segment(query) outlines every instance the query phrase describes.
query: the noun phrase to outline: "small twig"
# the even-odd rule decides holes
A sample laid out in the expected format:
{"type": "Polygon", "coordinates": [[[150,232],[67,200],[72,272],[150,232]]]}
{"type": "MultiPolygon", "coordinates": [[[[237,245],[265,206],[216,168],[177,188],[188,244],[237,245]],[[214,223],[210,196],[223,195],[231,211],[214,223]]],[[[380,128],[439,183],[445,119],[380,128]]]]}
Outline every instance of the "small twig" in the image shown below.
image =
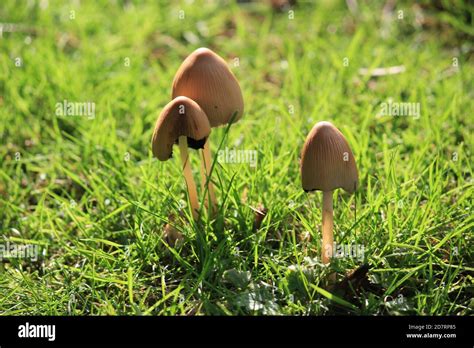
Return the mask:
{"type": "Polygon", "coordinates": [[[367,76],[376,77],[391,75],[397,74],[405,72],[405,66],[401,65],[402,66],[395,66],[383,68],[376,68],[372,69],[364,68],[359,69],[359,74],[367,76]]]}

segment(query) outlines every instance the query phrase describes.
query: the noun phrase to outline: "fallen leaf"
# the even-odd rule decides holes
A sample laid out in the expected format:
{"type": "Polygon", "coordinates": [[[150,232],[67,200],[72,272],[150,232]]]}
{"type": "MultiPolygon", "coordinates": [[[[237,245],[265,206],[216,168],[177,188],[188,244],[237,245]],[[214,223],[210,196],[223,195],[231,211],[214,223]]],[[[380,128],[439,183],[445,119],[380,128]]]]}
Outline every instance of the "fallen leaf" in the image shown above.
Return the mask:
{"type": "Polygon", "coordinates": [[[251,206],[250,207],[255,213],[254,226],[254,230],[258,230],[261,226],[261,224],[266,215],[267,215],[268,209],[267,209],[262,205],[264,204],[259,203],[257,207],[258,208],[255,208],[251,206]]]}
{"type": "Polygon", "coordinates": [[[168,244],[172,247],[174,247],[181,243],[184,239],[182,233],[178,231],[175,227],[169,223],[165,225],[164,230],[163,237],[168,244]]]}
{"type": "Polygon", "coordinates": [[[251,275],[249,271],[239,271],[235,269],[229,269],[231,270],[226,270],[223,274],[223,278],[226,282],[231,284],[237,288],[241,289],[245,289],[250,282],[251,278],[251,275]]]}

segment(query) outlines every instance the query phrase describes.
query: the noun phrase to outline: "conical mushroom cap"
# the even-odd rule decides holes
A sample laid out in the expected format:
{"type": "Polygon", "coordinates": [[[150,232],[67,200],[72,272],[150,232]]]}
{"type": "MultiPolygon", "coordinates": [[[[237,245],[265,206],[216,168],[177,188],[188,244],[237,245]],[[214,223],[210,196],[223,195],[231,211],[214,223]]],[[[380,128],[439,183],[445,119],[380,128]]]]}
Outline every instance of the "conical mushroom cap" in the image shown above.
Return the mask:
{"type": "Polygon", "coordinates": [[[358,172],[353,154],[345,138],[341,132],[329,122],[324,121],[316,124],[308,135],[304,144],[301,155],[301,168],[302,186],[305,191],[321,190],[322,191],[330,191],[341,188],[350,193],[354,192],[358,184],[358,172]]]}
{"type": "Polygon", "coordinates": [[[206,48],[200,48],[196,50],[184,60],[174,77],[172,95],[173,98],[180,95],[189,97],[198,103],[204,111],[208,117],[211,127],[216,127],[230,122],[234,112],[238,112],[233,120],[235,122],[242,117],[244,106],[242,94],[238,81],[223,59],[212,51],[206,48]]]}
{"type": "Polygon", "coordinates": [[[180,136],[186,136],[188,139],[188,146],[194,148],[202,148],[211,130],[207,116],[197,103],[187,97],[179,96],[174,99],[164,107],[157,120],[152,137],[152,149],[153,155],[162,161],[168,160],[172,155],[172,148],[180,136]]]}

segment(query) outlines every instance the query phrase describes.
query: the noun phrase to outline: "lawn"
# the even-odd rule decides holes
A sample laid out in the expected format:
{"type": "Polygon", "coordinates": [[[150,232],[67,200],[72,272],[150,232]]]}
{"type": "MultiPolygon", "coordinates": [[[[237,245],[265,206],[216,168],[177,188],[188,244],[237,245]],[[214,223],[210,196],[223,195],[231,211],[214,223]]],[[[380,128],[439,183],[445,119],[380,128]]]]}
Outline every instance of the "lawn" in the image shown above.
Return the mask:
{"type": "MultiPolygon", "coordinates": [[[[472,23],[462,21],[456,11],[463,5],[472,18],[474,7],[456,1],[450,12],[408,2],[359,1],[299,1],[296,6],[277,11],[265,2],[205,1],[1,1],[0,10],[0,237],[3,248],[22,247],[34,252],[34,257],[2,257],[0,264],[0,315],[334,315],[473,315],[473,196],[474,52],[472,23]],[[172,80],[183,59],[199,47],[208,47],[225,59],[240,83],[246,108],[239,122],[211,130],[210,143],[214,158],[213,179],[219,205],[216,216],[203,209],[197,222],[192,219],[177,146],[173,158],[163,163],[152,157],[151,139],[157,116],[171,99],[172,80]],[[338,189],[334,195],[334,238],[345,251],[328,266],[321,263],[321,192],[306,193],[302,190],[299,160],[305,137],[317,121],[330,121],[344,134],[353,151],[359,173],[359,189],[352,195],[338,189]],[[57,110],[70,101],[94,106],[92,114],[71,117],[57,110]],[[256,154],[256,163],[230,163],[220,151],[245,151],[256,154]],[[417,107],[408,116],[383,109],[405,102],[417,107]],[[328,284],[328,275],[337,273],[337,285],[328,284]],[[395,71],[379,68],[398,67],[395,71]]],[[[200,153],[190,150],[191,163],[202,203],[206,195],[199,187],[200,153]]]]}

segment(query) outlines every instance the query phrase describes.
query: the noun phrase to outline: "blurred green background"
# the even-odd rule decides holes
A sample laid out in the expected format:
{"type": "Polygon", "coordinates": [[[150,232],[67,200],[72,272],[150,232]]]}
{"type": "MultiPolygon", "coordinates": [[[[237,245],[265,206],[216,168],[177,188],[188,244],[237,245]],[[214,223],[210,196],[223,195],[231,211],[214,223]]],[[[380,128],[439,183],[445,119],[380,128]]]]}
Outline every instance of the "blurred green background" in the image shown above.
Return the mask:
{"type": "MultiPolygon", "coordinates": [[[[470,314],[473,309],[473,185],[472,181],[473,115],[473,5],[460,1],[411,2],[377,1],[300,1],[292,5],[273,6],[265,1],[25,1],[3,0],[0,5],[0,236],[3,243],[37,245],[43,252],[36,261],[6,257],[0,264],[0,314],[154,314],[370,314],[383,315],[470,314]],[[170,101],[172,79],[182,60],[197,47],[209,47],[225,59],[241,84],[245,103],[245,116],[229,129],[213,129],[210,146],[215,155],[220,147],[258,151],[258,165],[217,163],[213,176],[220,204],[219,216],[193,223],[186,205],[186,192],[178,157],[163,163],[152,159],[150,145],[153,126],[162,107],[170,101]],[[321,193],[304,194],[299,177],[299,154],[306,135],[317,121],[330,120],[349,139],[359,170],[360,188],[354,196],[339,191],[335,197],[335,241],[340,244],[365,247],[363,259],[347,257],[333,260],[330,270],[319,263],[321,193]],[[326,294],[324,280],[331,270],[337,272],[339,280],[362,264],[370,264],[370,271],[350,287],[340,285],[326,294]],[[57,102],[95,102],[95,118],[56,116],[57,102]],[[381,104],[389,101],[418,103],[421,117],[381,116],[381,104]],[[371,77],[374,68],[403,67],[401,74],[371,77]],[[168,222],[176,229],[177,245],[163,233],[168,222]],[[255,225],[255,209],[268,209],[258,229],[255,225]]],[[[198,181],[199,156],[192,152],[192,164],[198,181]]]]}

